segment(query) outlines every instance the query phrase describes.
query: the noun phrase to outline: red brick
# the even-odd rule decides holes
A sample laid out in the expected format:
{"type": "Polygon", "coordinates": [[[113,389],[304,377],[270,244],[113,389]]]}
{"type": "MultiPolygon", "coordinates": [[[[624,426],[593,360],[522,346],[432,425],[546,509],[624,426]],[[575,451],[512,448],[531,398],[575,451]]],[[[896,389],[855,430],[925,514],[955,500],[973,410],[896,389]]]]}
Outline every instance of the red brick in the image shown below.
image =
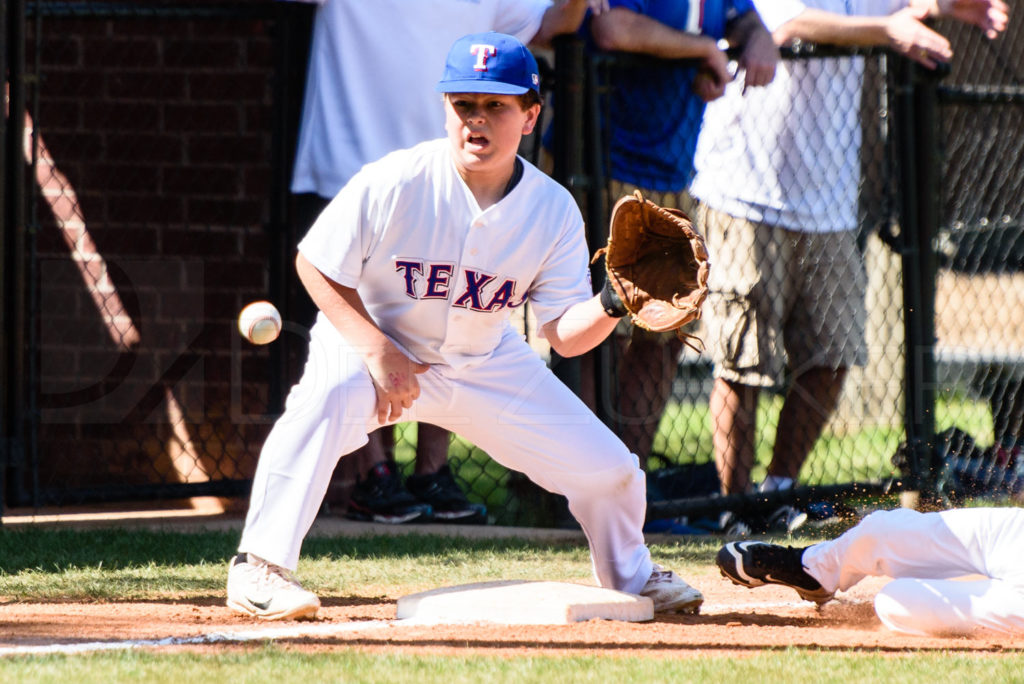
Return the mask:
{"type": "Polygon", "coordinates": [[[227,256],[235,254],[239,251],[239,239],[237,235],[226,233],[219,233],[210,231],[180,230],[166,230],[162,232],[161,247],[161,253],[171,257],[180,255],[197,256],[210,255],[227,256]]]}
{"type": "Polygon", "coordinates": [[[208,328],[201,340],[197,340],[193,347],[195,350],[203,352],[210,352],[229,349],[233,338],[239,334],[233,316],[231,320],[227,320],[221,319],[216,321],[208,320],[208,328]]]}
{"type": "Polygon", "coordinates": [[[217,266],[215,278],[209,278],[207,284],[209,290],[215,292],[240,288],[265,289],[268,281],[268,272],[266,267],[256,267],[249,263],[222,263],[217,266]]]}
{"type": "Polygon", "coordinates": [[[269,142],[264,135],[250,135],[225,136],[221,135],[197,135],[189,136],[187,143],[188,159],[190,163],[218,163],[233,164],[252,163],[265,164],[269,156],[268,150],[269,142]]]}
{"type": "Polygon", "coordinates": [[[41,354],[39,358],[39,373],[44,386],[47,381],[53,379],[63,379],[76,376],[79,372],[78,355],[74,349],[64,352],[41,354]]]}
{"type": "Polygon", "coordinates": [[[245,100],[261,102],[270,100],[270,79],[265,71],[241,73],[236,72],[194,73],[187,76],[189,97],[194,101],[222,101],[226,100],[237,101],[245,100]]]}
{"type": "Polygon", "coordinates": [[[104,225],[107,220],[107,201],[108,193],[104,192],[92,192],[80,185],[75,185],[74,187],[80,208],[87,224],[91,226],[98,225],[104,225]]]}
{"type": "Polygon", "coordinates": [[[60,99],[65,98],[98,97],[103,94],[106,80],[103,73],[94,70],[78,69],[50,69],[41,73],[39,95],[44,98],[60,99]]]}
{"type": "MultiPolygon", "coordinates": [[[[206,311],[204,303],[204,294],[200,289],[174,292],[164,292],[158,303],[161,321],[185,319],[196,322],[206,315],[206,311]]],[[[194,334],[199,332],[198,324],[194,334]]]]}
{"type": "Polygon", "coordinates": [[[182,20],[169,18],[144,18],[132,17],[132,18],[119,20],[117,24],[117,31],[124,35],[129,35],[137,39],[145,37],[155,37],[161,39],[165,38],[169,35],[175,35],[181,33],[182,20]]]}
{"type": "Polygon", "coordinates": [[[206,104],[167,104],[164,108],[165,130],[170,131],[191,133],[216,131],[220,132],[235,133],[241,131],[241,116],[239,108],[233,104],[210,105],[206,104]]]}
{"type": "MultiPolygon", "coordinates": [[[[196,38],[225,37],[235,37],[249,39],[263,36],[268,34],[267,23],[259,19],[220,19],[198,20],[194,22],[192,33],[196,38]]],[[[267,11],[268,16],[274,14],[270,6],[278,3],[268,3],[264,0],[251,0],[251,4],[261,4],[267,11]]]]}
{"type": "Polygon", "coordinates": [[[103,157],[105,149],[105,139],[103,135],[94,132],[61,130],[53,131],[42,130],[42,141],[59,169],[62,167],[62,163],[69,160],[95,160],[103,157]]]}
{"type": "Polygon", "coordinates": [[[228,166],[191,166],[187,167],[168,167],[162,171],[163,181],[161,187],[164,193],[206,195],[222,195],[235,196],[240,190],[241,185],[238,172],[235,168],[228,166]]]}
{"type": "Polygon", "coordinates": [[[152,70],[120,71],[108,73],[106,79],[106,93],[113,98],[118,98],[148,100],[155,99],[167,100],[184,98],[186,94],[186,74],[152,70]]]}
{"type": "MultiPolygon", "coordinates": [[[[247,64],[250,66],[269,66],[273,61],[273,43],[269,40],[252,40],[247,43],[247,64]]],[[[267,31],[264,27],[263,31],[267,31]]]]}
{"type": "MultiPolygon", "coordinates": [[[[80,38],[59,33],[53,33],[46,36],[39,44],[40,63],[43,67],[56,66],[74,66],[82,64],[82,47],[80,38]]],[[[36,46],[36,41],[26,40],[27,54],[35,54],[36,46]]],[[[48,31],[53,27],[47,27],[48,31]]]]}
{"type": "Polygon", "coordinates": [[[112,161],[144,160],[150,163],[186,163],[186,140],[181,135],[175,134],[125,132],[127,133],[111,133],[107,135],[107,157],[112,161]]]}
{"type": "Polygon", "coordinates": [[[156,104],[136,102],[124,103],[116,103],[108,101],[98,101],[96,102],[86,102],[83,107],[84,126],[90,130],[127,131],[152,131],[157,129],[161,121],[160,107],[156,104]]]}
{"type": "Polygon", "coordinates": [[[97,243],[100,253],[109,259],[114,256],[133,256],[153,254],[155,244],[158,234],[155,229],[136,224],[127,228],[116,228],[107,224],[100,230],[95,231],[93,236],[97,243]]]}
{"type": "Polygon", "coordinates": [[[124,301],[131,304],[133,308],[138,308],[134,315],[148,315],[158,309],[158,302],[163,293],[153,290],[145,291],[141,291],[135,288],[133,283],[131,286],[120,289],[121,296],[124,301]]]}
{"type": "MultiPolygon", "coordinates": [[[[38,254],[44,259],[49,257],[58,255],[62,256],[67,254],[68,249],[66,243],[61,234],[52,223],[52,221],[44,221],[41,229],[36,234],[37,241],[35,247],[38,254]]],[[[41,211],[46,211],[45,206],[41,211]]]]}
{"type": "Polygon", "coordinates": [[[205,199],[189,198],[187,202],[187,219],[190,224],[197,225],[242,226],[258,225],[266,214],[264,203],[258,199],[247,200],[241,199],[205,199]]]}
{"type": "Polygon", "coordinates": [[[269,195],[271,184],[271,170],[265,167],[259,168],[248,167],[244,169],[244,192],[246,196],[255,197],[264,197],[269,195]]]}
{"type": "Polygon", "coordinates": [[[267,258],[270,249],[271,239],[261,227],[245,231],[242,253],[245,257],[257,260],[263,260],[267,258]]]}
{"type": "Polygon", "coordinates": [[[245,105],[244,110],[245,124],[242,132],[263,132],[271,130],[272,110],[269,105],[257,105],[245,105]]]}
{"type": "Polygon", "coordinates": [[[75,100],[63,102],[47,98],[40,100],[40,110],[35,124],[44,134],[56,131],[64,130],[77,132],[82,130],[83,107],[81,102],[75,100]]]}
{"type": "Polygon", "coordinates": [[[228,39],[195,39],[183,40],[175,38],[166,41],[164,47],[164,65],[169,68],[191,68],[207,69],[224,68],[238,66],[240,62],[240,41],[228,39]]]}
{"type": "Polygon", "coordinates": [[[111,191],[122,192],[155,192],[158,187],[159,173],[156,167],[143,163],[141,159],[139,164],[125,164],[103,163],[89,166],[89,173],[83,175],[80,181],[80,187],[86,190],[107,192],[111,191]]]}
{"type": "Polygon", "coordinates": [[[160,54],[158,41],[153,39],[141,39],[130,37],[102,37],[100,38],[86,38],[83,42],[83,62],[89,66],[98,68],[122,66],[131,68],[154,67],[159,65],[160,54]]]}
{"type": "Polygon", "coordinates": [[[109,222],[113,225],[125,223],[135,224],[151,222],[161,224],[181,224],[185,219],[185,200],[178,195],[161,195],[149,194],[141,195],[121,194],[115,195],[111,194],[107,196],[109,211],[109,222]]]}

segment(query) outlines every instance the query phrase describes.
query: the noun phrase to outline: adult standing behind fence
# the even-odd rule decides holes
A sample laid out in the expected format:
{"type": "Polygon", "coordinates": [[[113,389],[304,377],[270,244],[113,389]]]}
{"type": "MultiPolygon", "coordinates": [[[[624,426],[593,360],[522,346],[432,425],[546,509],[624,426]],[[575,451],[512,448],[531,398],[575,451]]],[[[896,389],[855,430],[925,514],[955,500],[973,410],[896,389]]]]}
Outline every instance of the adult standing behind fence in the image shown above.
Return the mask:
{"type": "MultiPolygon", "coordinates": [[[[588,8],[598,13],[607,7],[607,0],[424,0],[301,0],[320,4],[316,13],[292,185],[296,198],[297,229],[306,230],[327,204],[362,166],[386,154],[444,134],[444,119],[433,87],[451,43],[461,35],[494,29],[544,46],[557,34],[576,32],[588,8]]],[[[483,505],[469,502],[454,480],[447,464],[449,431],[420,422],[414,475],[403,485],[395,463],[388,455],[383,430],[371,435],[368,445],[349,460],[361,475],[349,503],[349,515],[360,519],[399,523],[436,516],[437,520],[483,522],[487,516],[483,505]]]]}
{"type": "MultiPolygon", "coordinates": [[[[756,415],[759,390],[780,385],[787,370],[789,385],[781,411],[768,476],[757,488],[766,492],[790,488],[835,407],[849,367],[865,363],[865,271],[856,237],[861,133],[859,114],[863,74],[863,57],[787,60],[770,87],[744,97],[731,85],[724,98],[709,107],[697,154],[697,175],[691,190],[701,202],[698,219],[714,261],[705,313],[715,379],[710,402],[715,455],[724,494],[748,493],[755,455],[756,415]]],[[[952,0],[938,3],[890,0],[754,0],[779,46],[795,40],[850,46],[886,46],[930,68],[953,57],[949,42],[922,22],[940,12],[983,28],[991,39],[1007,26],[1007,6],[1000,0],[952,0]]],[[[737,535],[769,527],[789,532],[806,517],[789,511],[777,516],[736,518],[729,531],[737,535]]]]}
{"type": "MultiPolygon", "coordinates": [[[[739,50],[743,88],[766,85],[773,77],[780,54],[749,0],[708,0],[704,2],[668,0],[611,0],[609,12],[591,18],[588,29],[594,45],[601,50],[632,53],[652,58],[615,66],[609,108],[610,176],[609,194],[612,201],[637,189],[658,205],[690,210],[686,189],[693,176],[693,157],[706,102],[721,96],[731,76],[721,39],[739,50]]],[[[624,349],[619,371],[619,434],[645,465],[675,376],[682,345],[675,333],[651,333],[626,323],[619,326],[624,349]]]]}

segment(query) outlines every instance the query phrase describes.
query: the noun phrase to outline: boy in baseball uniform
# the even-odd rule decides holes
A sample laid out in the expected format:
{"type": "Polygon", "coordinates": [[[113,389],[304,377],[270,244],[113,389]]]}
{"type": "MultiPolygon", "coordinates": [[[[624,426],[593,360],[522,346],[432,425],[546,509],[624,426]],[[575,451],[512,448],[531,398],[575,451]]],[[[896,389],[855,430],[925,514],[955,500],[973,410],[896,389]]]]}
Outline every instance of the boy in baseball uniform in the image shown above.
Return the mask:
{"type": "Polygon", "coordinates": [[[543,488],[566,497],[589,542],[594,575],[601,586],[652,597],[656,611],[697,612],[704,597],[672,572],[653,564],[641,532],[646,510],[645,480],[636,457],[547,367],[510,323],[510,314],[528,299],[542,331],[555,350],[566,357],[584,353],[604,340],[617,324],[592,292],[582,217],[569,192],[516,154],[522,136],[534,130],[540,109],[538,66],[527,48],[513,36],[491,32],[464,36],[452,45],[438,90],[442,94],[447,137],[395,152],[365,166],[333,199],[298,246],[297,273],[320,312],[313,326],[306,369],[264,445],[253,481],[250,507],[237,556],[230,563],[227,591],[229,608],[265,619],[313,618],[320,601],[293,578],[303,540],[315,517],[338,458],[366,444],[368,432],[402,419],[433,423],[464,436],[504,466],[523,472],[543,488]]]}
{"type": "Polygon", "coordinates": [[[717,554],[717,563],[723,575],[738,584],[752,588],[771,583],[792,587],[802,598],[822,604],[832,599],[837,590],[847,590],[867,576],[894,577],[874,598],[875,611],[882,623],[894,631],[922,635],[965,634],[981,630],[1024,634],[1024,566],[1020,561],[1024,540],[1024,508],[967,508],[925,513],[904,509],[872,512],[857,525],[835,539],[801,549],[750,541],[727,543],[717,554]]]}

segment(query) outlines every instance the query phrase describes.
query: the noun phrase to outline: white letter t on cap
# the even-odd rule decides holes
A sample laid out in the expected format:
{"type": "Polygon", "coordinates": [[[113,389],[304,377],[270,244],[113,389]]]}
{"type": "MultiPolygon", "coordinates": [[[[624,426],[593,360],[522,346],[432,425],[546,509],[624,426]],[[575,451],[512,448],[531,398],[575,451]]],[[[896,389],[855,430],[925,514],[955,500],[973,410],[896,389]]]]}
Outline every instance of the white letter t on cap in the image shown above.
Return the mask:
{"type": "Polygon", "coordinates": [[[470,50],[471,54],[476,55],[476,62],[474,65],[474,71],[487,71],[487,62],[488,58],[496,54],[496,49],[493,45],[481,44],[472,44],[470,50]]]}

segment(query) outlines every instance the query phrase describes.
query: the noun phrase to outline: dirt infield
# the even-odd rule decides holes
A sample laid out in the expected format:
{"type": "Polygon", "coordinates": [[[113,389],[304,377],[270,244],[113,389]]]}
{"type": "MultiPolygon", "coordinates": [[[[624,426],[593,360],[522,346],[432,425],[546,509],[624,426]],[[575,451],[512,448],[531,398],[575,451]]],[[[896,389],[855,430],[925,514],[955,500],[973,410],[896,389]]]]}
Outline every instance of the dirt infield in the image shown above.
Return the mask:
{"type": "Polygon", "coordinates": [[[774,648],[799,647],[847,652],[953,651],[983,654],[1020,653],[1024,639],[987,634],[973,637],[930,638],[899,636],[884,628],[875,616],[869,599],[884,581],[865,583],[819,610],[782,587],[765,587],[752,591],[735,586],[711,572],[689,578],[706,593],[705,610],[699,616],[658,616],[653,622],[635,623],[595,620],[563,626],[441,625],[412,625],[394,620],[396,595],[369,599],[327,599],[317,621],[265,623],[235,615],[223,606],[223,596],[177,602],[101,603],[10,603],[0,607],[0,654],[55,651],[78,652],[124,648],[187,649],[206,652],[251,647],[270,637],[289,650],[314,651],[343,648],[415,654],[535,654],[698,657],[725,653],[741,657],[774,648]]]}
{"type": "MultiPolygon", "coordinates": [[[[713,565],[685,577],[707,597],[700,616],[657,616],[653,622],[640,623],[594,620],[562,626],[507,626],[491,624],[419,625],[394,619],[399,594],[365,598],[327,597],[316,621],[262,622],[233,613],[224,606],[224,593],[179,601],[0,603],[0,656],[22,653],[75,652],[135,648],[210,651],[253,647],[271,638],[285,648],[311,652],[342,648],[399,653],[523,655],[539,654],[698,657],[724,653],[742,657],[775,648],[798,647],[849,652],[937,651],[1020,655],[1024,648],[1024,636],[986,635],[942,638],[901,636],[883,627],[873,612],[871,599],[887,579],[869,579],[819,610],[812,603],[801,601],[793,591],[776,585],[749,590],[723,579],[713,565]]],[[[100,514],[4,516],[4,526],[35,525],[81,528],[118,526],[185,531],[191,529],[239,529],[242,519],[236,515],[183,515],[181,510],[154,517],[153,511],[115,515],[100,514]]],[[[580,531],[461,526],[389,526],[319,518],[311,533],[333,536],[420,531],[429,533],[495,537],[531,535],[551,539],[582,539],[580,531]]]]}

